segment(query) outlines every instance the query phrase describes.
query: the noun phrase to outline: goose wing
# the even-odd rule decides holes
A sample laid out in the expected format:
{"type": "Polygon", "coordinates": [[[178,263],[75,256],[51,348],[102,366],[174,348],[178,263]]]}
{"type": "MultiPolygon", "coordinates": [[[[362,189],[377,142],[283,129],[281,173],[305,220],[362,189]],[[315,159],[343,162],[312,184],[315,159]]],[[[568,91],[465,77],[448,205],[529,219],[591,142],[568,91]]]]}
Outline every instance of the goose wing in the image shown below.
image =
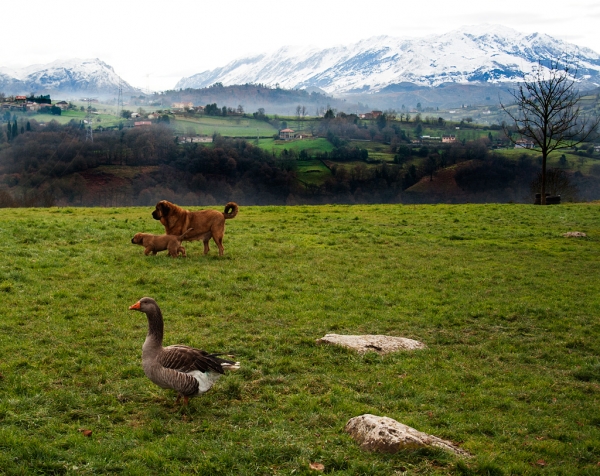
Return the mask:
{"type": "Polygon", "coordinates": [[[228,363],[228,360],[218,358],[215,354],[210,354],[205,351],[187,346],[181,345],[173,345],[164,348],[158,359],[158,363],[164,367],[182,372],[200,371],[202,372],[213,371],[223,375],[224,371],[221,364],[224,362],[228,363]]]}

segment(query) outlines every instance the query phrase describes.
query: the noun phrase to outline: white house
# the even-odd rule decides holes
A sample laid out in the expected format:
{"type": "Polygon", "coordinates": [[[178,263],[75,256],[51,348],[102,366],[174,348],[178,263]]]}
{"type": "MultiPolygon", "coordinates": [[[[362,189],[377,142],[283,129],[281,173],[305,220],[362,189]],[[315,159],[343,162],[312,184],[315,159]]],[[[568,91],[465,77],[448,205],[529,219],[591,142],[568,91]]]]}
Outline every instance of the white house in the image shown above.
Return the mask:
{"type": "Polygon", "coordinates": [[[532,149],[536,146],[535,145],[531,140],[525,139],[520,139],[515,142],[515,144],[514,148],[521,148],[532,149]]]}
{"type": "Polygon", "coordinates": [[[287,129],[280,130],[279,135],[280,140],[291,140],[295,138],[295,131],[289,128],[287,129]]]}

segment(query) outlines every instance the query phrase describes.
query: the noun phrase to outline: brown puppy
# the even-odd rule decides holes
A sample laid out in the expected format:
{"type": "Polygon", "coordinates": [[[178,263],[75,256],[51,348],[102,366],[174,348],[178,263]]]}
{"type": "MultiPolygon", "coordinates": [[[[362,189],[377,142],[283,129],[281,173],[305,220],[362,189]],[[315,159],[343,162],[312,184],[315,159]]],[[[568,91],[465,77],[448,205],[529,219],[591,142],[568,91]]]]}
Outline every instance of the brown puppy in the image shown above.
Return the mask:
{"type": "Polygon", "coordinates": [[[173,235],[156,235],[144,233],[139,233],[135,234],[131,241],[133,244],[137,244],[145,247],[144,253],[147,255],[151,253],[154,255],[161,251],[168,250],[168,254],[175,259],[180,253],[184,257],[186,257],[185,247],[181,246],[181,242],[185,236],[192,229],[188,229],[185,233],[179,236],[173,235]]]}
{"type": "Polygon", "coordinates": [[[239,210],[238,204],[232,202],[226,203],[224,212],[213,210],[190,211],[182,208],[170,202],[164,200],[157,203],[155,210],[151,213],[153,218],[160,221],[165,228],[165,232],[170,235],[178,235],[188,228],[193,228],[193,232],[189,233],[185,238],[186,241],[191,241],[202,240],[204,244],[204,254],[207,254],[209,250],[209,241],[212,237],[219,249],[219,255],[222,256],[224,248],[222,242],[225,229],[225,220],[234,218],[237,214],[239,210]]]}

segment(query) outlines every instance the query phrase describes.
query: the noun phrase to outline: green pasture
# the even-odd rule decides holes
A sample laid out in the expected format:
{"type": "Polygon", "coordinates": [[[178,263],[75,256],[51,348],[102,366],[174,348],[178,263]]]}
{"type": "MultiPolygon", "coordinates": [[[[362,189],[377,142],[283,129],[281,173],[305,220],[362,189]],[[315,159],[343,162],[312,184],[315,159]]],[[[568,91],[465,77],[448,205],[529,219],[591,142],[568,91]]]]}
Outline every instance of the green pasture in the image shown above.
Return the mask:
{"type": "Polygon", "coordinates": [[[289,141],[285,141],[270,139],[260,139],[258,144],[260,148],[278,153],[282,152],[284,149],[288,150],[294,150],[298,152],[305,150],[310,154],[313,154],[317,152],[329,152],[333,150],[333,146],[326,138],[307,138],[303,139],[298,139],[289,141]]]}
{"type": "Polygon", "coordinates": [[[216,132],[224,136],[238,137],[273,136],[277,131],[274,127],[264,121],[260,121],[250,118],[246,118],[237,116],[227,117],[199,116],[192,118],[177,116],[176,119],[171,119],[170,123],[174,129],[175,133],[182,135],[195,135],[211,136],[216,132]]]}
{"type": "Polygon", "coordinates": [[[298,178],[302,183],[316,185],[320,185],[329,177],[331,177],[331,171],[319,160],[299,160],[295,162],[297,166],[296,171],[298,178]]]}
{"type": "Polygon", "coordinates": [[[215,245],[205,257],[200,242],[185,243],[189,258],[172,259],[164,254],[144,256],[142,247],[130,243],[135,232],[163,233],[160,223],[151,218],[151,208],[100,208],[4,209],[0,217],[0,313],[0,473],[8,475],[42,474],[213,475],[310,475],[309,463],[323,463],[327,474],[364,475],[589,475],[598,474],[600,455],[600,294],[600,207],[597,203],[548,206],[490,204],[417,206],[392,205],[265,207],[244,207],[227,225],[224,257],[218,257],[215,245]],[[175,393],[157,387],[142,374],[141,347],[148,329],[144,315],[127,308],[145,295],[157,299],[165,318],[165,344],[179,343],[234,355],[243,368],[222,378],[209,393],[192,400],[187,408],[175,404],[175,393]],[[388,416],[417,429],[453,441],[474,456],[463,460],[440,450],[406,450],[396,454],[366,453],[343,430],[348,419],[366,413],[388,416]],[[373,352],[364,355],[314,342],[327,333],[393,335],[424,341],[426,349],[383,356],[373,352]],[[586,232],[586,238],[563,238],[568,231],[586,232]]]}
{"type": "Polygon", "coordinates": [[[278,116],[278,120],[286,122],[287,127],[297,132],[302,132],[307,133],[311,131],[311,129],[317,129],[322,119],[313,118],[309,118],[299,119],[295,116],[278,116]]]}
{"type": "MultiPolygon", "coordinates": [[[[572,150],[568,149],[551,152],[547,160],[547,168],[561,168],[570,169],[574,171],[579,171],[585,174],[589,174],[593,166],[600,165],[600,158],[582,156],[575,154],[572,150]],[[563,167],[560,161],[560,157],[564,154],[567,162],[563,167]]],[[[525,156],[537,161],[541,164],[541,151],[538,149],[521,149],[510,148],[497,151],[503,156],[507,158],[516,160],[523,156],[525,156]]]]}
{"type": "MultiPolygon", "coordinates": [[[[454,135],[459,142],[463,140],[468,141],[472,141],[484,138],[488,138],[488,134],[491,132],[494,137],[498,136],[501,132],[495,131],[485,130],[479,127],[477,128],[462,128],[456,129],[457,126],[446,127],[444,128],[430,127],[426,124],[422,122],[422,131],[421,135],[427,135],[433,137],[441,137],[444,135],[454,135]]],[[[415,128],[415,124],[411,122],[411,127],[407,129],[411,137],[412,138],[416,138],[415,128]]]]}
{"type": "Polygon", "coordinates": [[[369,141],[349,141],[349,147],[355,147],[368,150],[369,154],[369,161],[393,162],[394,154],[390,152],[390,148],[389,144],[384,144],[379,142],[369,141]]]}
{"type": "MultiPolygon", "coordinates": [[[[21,119],[25,122],[32,119],[38,122],[48,123],[53,120],[61,124],[66,124],[75,119],[78,122],[86,119],[87,115],[86,111],[72,110],[64,110],[61,115],[43,114],[39,113],[35,114],[27,113],[16,113],[19,123],[21,119]]],[[[115,126],[121,121],[107,109],[107,113],[93,114],[93,128],[115,126]]]]}
{"type": "Polygon", "coordinates": [[[19,123],[21,119],[25,122],[33,119],[34,120],[40,123],[48,123],[52,121],[55,121],[63,125],[69,123],[73,119],[79,121],[85,119],[85,114],[80,117],[75,117],[71,115],[63,114],[59,116],[50,114],[24,114],[16,113],[19,123]]]}

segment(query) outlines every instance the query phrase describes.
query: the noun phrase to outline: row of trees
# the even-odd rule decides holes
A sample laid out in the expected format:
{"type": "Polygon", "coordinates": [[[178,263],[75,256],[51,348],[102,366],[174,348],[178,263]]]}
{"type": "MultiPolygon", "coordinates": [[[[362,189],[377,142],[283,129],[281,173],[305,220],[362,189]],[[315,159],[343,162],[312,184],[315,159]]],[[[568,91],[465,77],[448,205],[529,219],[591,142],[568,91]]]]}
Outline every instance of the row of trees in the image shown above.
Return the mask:
{"type": "Polygon", "coordinates": [[[211,147],[199,144],[177,144],[170,128],[163,126],[104,132],[96,135],[93,142],[85,140],[85,134],[76,122],[63,126],[53,122],[41,129],[36,123],[29,133],[20,134],[0,149],[0,171],[5,185],[14,194],[21,196],[34,192],[40,196],[50,194],[58,202],[95,205],[108,205],[147,204],[149,197],[156,198],[196,196],[205,198],[208,202],[230,200],[233,193],[241,202],[256,203],[283,203],[295,185],[295,161],[281,159],[245,141],[227,140],[217,135],[211,147]],[[110,177],[97,170],[102,165],[118,165],[138,167],[135,179],[110,177]]]}
{"type": "Polygon", "coordinates": [[[4,141],[4,137],[6,137],[6,141],[10,141],[19,135],[19,131],[22,135],[25,131],[25,130],[30,131],[31,127],[29,120],[26,126],[21,126],[20,131],[17,123],[17,119],[14,119],[12,123],[7,122],[6,127],[6,135],[0,133],[0,143],[4,141]]]}

